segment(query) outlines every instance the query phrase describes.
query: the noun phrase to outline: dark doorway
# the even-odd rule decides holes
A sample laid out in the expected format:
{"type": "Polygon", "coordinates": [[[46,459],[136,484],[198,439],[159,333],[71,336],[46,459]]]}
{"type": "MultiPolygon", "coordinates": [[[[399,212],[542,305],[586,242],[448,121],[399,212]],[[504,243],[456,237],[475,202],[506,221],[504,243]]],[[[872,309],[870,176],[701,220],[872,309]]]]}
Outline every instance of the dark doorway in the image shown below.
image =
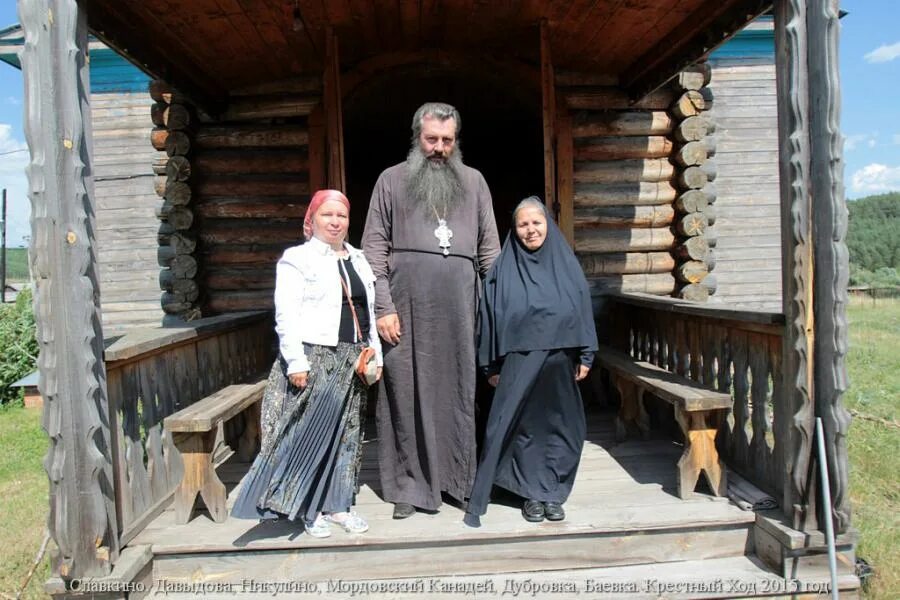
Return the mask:
{"type": "Polygon", "coordinates": [[[530,195],[543,197],[544,183],[540,88],[521,84],[475,64],[465,70],[424,64],[412,64],[375,74],[349,91],[344,100],[344,138],[347,191],[353,207],[349,240],[355,246],[360,241],[370,197],[377,177],[386,168],[404,160],[410,147],[412,117],[416,109],[426,101],[443,101],[454,105],[460,112],[462,124],[460,142],[465,164],[482,171],[491,191],[501,243],[509,228],[512,210],[520,200],[530,195]]]}

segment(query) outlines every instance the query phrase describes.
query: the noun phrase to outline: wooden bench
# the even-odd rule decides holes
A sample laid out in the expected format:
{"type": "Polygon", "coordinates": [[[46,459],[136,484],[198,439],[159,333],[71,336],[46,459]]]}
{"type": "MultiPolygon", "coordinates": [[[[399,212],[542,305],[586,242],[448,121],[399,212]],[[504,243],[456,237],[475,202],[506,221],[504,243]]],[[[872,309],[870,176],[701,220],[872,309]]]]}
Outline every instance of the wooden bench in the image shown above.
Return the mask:
{"type": "Polygon", "coordinates": [[[636,360],[627,354],[603,345],[596,355],[597,363],[608,370],[619,393],[621,402],[616,421],[616,441],[624,440],[628,423],[633,422],[646,438],[649,433],[649,420],[643,402],[644,393],[649,392],[673,406],[676,419],[684,435],[684,451],[678,463],[678,496],[683,499],[692,495],[702,470],[714,495],[725,496],[727,486],[725,466],[719,458],[715,443],[717,430],[732,407],[731,395],[709,389],[693,381],[646,362],[636,360]]]}
{"type": "Polygon", "coordinates": [[[201,497],[214,521],[222,522],[227,518],[226,501],[226,488],[216,473],[213,454],[216,448],[217,433],[219,426],[241,413],[245,413],[245,427],[238,443],[237,455],[243,460],[249,462],[257,450],[259,439],[259,420],[260,402],[267,382],[264,378],[251,383],[230,385],[165,418],[164,424],[181,454],[184,464],[184,476],[175,491],[174,502],[176,523],[183,524],[190,520],[197,495],[201,497]]]}

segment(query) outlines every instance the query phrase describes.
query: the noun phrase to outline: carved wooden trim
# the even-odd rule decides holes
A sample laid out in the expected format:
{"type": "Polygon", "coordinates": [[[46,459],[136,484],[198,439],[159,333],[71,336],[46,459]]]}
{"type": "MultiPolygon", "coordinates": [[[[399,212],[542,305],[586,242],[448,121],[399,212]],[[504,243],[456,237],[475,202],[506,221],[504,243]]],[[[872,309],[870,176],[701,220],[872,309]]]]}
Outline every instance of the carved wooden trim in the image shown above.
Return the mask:
{"type": "Polygon", "coordinates": [[[103,347],[94,238],[95,199],[92,178],[92,155],[86,13],[75,0],[19,3],[20,18],[25,32],[25,43],[21,58],[25,83],[25,131],[32,158],[27,170],[32,206],[32,267],[36,280],[34,301],[39,347],[40,388],[44,399],[43,424],[50,439],[45,464],[49,478],[49,529],[58,549],[51,559],[52,571],[64,579],[107,575],[118,555],[117,524],[114,501],[106,379],[102,356],[103,347]]]}
{"type": "Polygon", "coordinates": [[[810,467],[809,461],[812,448],[814,413],[812,402],[813,328],[812,279],[813,274],[812,239],[812,225],[810,216],[808,112],[807,43],[805,20],[805,0],[778,0],[775,9],[776,66],[779,124],[779,167],[782,207],[782,234],[783,308],[786,319],[782,371],[785,378],[785,403],[780,409],[790,421],[785,430],[787,447],[785,454],[788,466],[782,505],[796,528],[800,528],[807,515],[805,503],[810,467]]]}
{"type": "Polygon", "coordinates": [[[822,513],[816,493],[813,438],[815,415],[824,418],[836,531],[843,532],[850,524],[847,473],[848,459],[845,439],[850,418],[840,401],[847,381],[844,358],[847,344],[845,309],[849,267],[845,239],[847,216],[842,184],[843,164],[838,119],[840,105],[837,59],[838,19],[837,0],[780,0],[776,3],[775,22],[779,125],[779,154],[782,206],[783,256],[783,302],[786,321],[783,360],[785,402],[775,420],[785,435],[784,457],[788,464],[784,503],[796,529],[815,530],[822,513]]]}
{"type": "MultiPolygon", "coordinates": [[[[846,243],[848,216],[843,184],[843,138],[840,132],[840,86],[838,64],[839,0],[809,0],[807,10],[809,55],[811,167],[810,174],[811,195],[815,203],[814,218],[815,310],[816,325],[815,354],[815,381],[816,415],[822,417],[826,441],[826,448],[835,531],[845,532],[850,525],[850,515],[847,436],[851,418],[841,399],[849,384],[845,360],[848,343],[848,326],[846,318],[847,292],[849,281],[849,255],[846,243]]],[[[820,511],[820,520],[826,514],[820,511]]]]}

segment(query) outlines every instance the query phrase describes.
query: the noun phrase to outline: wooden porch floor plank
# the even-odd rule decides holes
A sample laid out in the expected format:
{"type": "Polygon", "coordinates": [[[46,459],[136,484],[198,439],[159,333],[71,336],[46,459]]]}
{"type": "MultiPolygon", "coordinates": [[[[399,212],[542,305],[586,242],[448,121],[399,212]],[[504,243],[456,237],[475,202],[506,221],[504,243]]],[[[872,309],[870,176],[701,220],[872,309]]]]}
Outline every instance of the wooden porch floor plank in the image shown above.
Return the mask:
{"type": "MultiPolygon", "coordinates": [[[[616,535],[631,531],[674,531],[716,526],[744,526],[754,520],[753,513],[743,512],[724,499],[698,493],[686,501],[676,498],[675,465],[682,447],[666,439],[630,440],[616,446],[612,440],[612,431],[593,414],[589,422],[593,431],[603,430],[605,435],[589,434],[573,493],[566,505],[568,519],[560,523],[530,524],[521,519],[519,507],[511,500],[491,504],[478,529],[469,528],[462,523],[462,510],[446,505],[436,514],[418,514],[407,520],[396,521],[391,518],[392,506],[378,496],[377,440],[371,438],[365,443],[360,492],[357,498],[357,509],[370,523],[369,533],[352,536],[336,529],[329,539],[314,539],[301,533],[303,526],[286,521],[263,523],[229,518],[225,523],[215,524],[203,513],[184,525],[175,525],[173,510],[167,510],[134,539],[132,544],[151,544],[156,555],[190,552],[230,552],[248,550],[320,549],[330,547],[461,544],[479,541],[486,543],[551,536],[616,535]]],[[[228,509],[233,505],[240,481],[248,468],[248,463],[229,463],[219,468],[220,476],[229,488],[228,509]]]]}

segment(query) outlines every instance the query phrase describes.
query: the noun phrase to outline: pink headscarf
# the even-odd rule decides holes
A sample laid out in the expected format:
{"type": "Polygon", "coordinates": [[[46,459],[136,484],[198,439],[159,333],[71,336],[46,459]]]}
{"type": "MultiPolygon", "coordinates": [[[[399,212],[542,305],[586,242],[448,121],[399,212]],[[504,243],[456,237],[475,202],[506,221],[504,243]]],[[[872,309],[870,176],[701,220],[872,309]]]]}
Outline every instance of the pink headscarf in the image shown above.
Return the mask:
{"type": "Polygon", "coordinates": [[[307,241],[312,238],[313,234],[312,223],[313,218],[323,203],[333,200],[341,202],[350,211],[350,203],[346,196],[338,190],[327,189],[317,191],[313,196],[308,206],[304,219],[303,230],[304,236],[307,241]]]}

